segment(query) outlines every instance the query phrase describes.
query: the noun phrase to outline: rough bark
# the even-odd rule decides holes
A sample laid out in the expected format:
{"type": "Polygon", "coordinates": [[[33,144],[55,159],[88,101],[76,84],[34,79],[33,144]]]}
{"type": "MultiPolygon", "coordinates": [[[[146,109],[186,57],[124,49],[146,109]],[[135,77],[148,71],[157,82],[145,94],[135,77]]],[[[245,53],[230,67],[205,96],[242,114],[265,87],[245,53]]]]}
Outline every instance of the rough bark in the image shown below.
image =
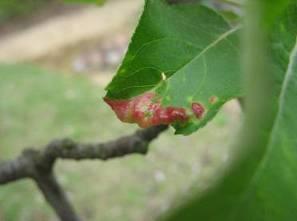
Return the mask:
{"type": "Polygon", "coordinates": [[[50,171],[52,172],[39,174],[34,177],[36,184],[42,193],[49,205],[53,208],[60,220],[65,221],[82,221],[76,213],[73,207],[69,201],[64,190],[62,188],[57,181],[52,171],[50,171]]]}
{"type": "Polygon", "coordinates": [[[155,139],[161,132],[165,131],[168,127],[163,125],[141,130],[137,130],[134,134],[122,137],[115,140],[104,143],[81,143],[68,139],[55,140],[46,145],[45,147],[37,149],[29,148],[24,150],[22,154],[15,159],[0,163],[0,185],[6,184],[23,179],[28,178],[33,179],[44,196],[46,200],[51,206],[59,217],[61,221],[81,221],[68,199],[64,191],[57,181],[57,180],[54,174],[54,168],[55,162],[59,159],[66,159],[79,160],[90,159],[107,160],[131,154],[147,154],[149,143],[155,139]]]}

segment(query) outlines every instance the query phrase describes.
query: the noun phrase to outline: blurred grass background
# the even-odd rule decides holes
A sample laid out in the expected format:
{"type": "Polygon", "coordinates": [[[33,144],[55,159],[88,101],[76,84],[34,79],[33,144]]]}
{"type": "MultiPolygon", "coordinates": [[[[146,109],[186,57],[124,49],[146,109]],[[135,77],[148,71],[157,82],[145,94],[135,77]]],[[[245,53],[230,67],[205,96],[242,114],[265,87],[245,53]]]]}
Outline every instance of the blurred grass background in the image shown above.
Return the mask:
{"type": "MultiPolygon", "coordinates": [[[[170,206],[174,198],[184,196],[189,188],[205,188],[210,182],[216,169],[226,161],[227,155],[226,151],[230,142],[231,135],[235,133],[238,123],[238,116],[232,116],[233,105],[228,106],[215,119],[211,124],[194,135],[188,137],[174,136],[173,131],[169,131],[154,142],[148,155],[144,157],[135,155],[106,162],[94,161],[75,162],[67,161],[59,162],[56,169],[59,178],[74,204],[86,220],[117,220],[128,221],[151,220],[170,206]]],[[[0,65],[0,72],[0,160],[13,158],[22,151],[24,147],[33,146],[37,148],[54,138],[71,137],[77,140],[88,141],[105,141],[126,134],[135,130],[135,126],[120,123],[100,98],[104,95],[103,89],[85,77],[51,72],[29,65],[0,65]]],[[[54,216],[31,181],[22,181],[5,186],[0,186],[0,220],[14,221],[55,220],[54,216]]]]}
{"type": "Polygon", "coordinates": [[[52,2],[54,1],[52,0],[25,0],[21,2],[22,1],[17,0],[13,0],[5,1],[7,0],[2,0],[0,3],[0,24],[10,20],[10,19],[14,18],[28,15],[34,11],[34,10],[39,9],[52,2]]]}
{"type": "MultiPolygon", "coordinates": [[[[181,202],[188,197],[188,190],[193,188],[200,192],[209,186],[217,176],[217,169],[225,165],[228,158],[228,149],[232,140],[240,125],[240,112],[236,101],[228,103],[211,123],[197,133],[187,137],[173,135],[173,130],[168,131],[153,143],[147,156],[133,155],[105,162],[97,161],[59,161],[56,167],[57,176],[81,216],[87,221],[151,221],[164,212],[173,205],[181,202]]],[[[105,74],[114,72],[114,67],[103,71],[92,68],[92,74],[82,73],[75,73],[69,68],[60,67],[65,51],[61,50],[58,62],[46,58],[36,61],[17,62],[13,64],[0,64],[0,160],[8,160],[17,156],[26,147],[33,147],[38,148],[55,138],[71,137],[76,140],[89,142],[96,141],[107,141],[133,132],[138,127],[119,122],[109,108],[101,101],[104,94],[104,84],[94,79],[94,72],[105,73],[103,77],[110,79],[111,75],[105,74]]],[[[29,180],[25,180],[0,187],[0,221],[52,221],[57,220],[55,215],[46,203],[33,182],[29,180]]],[[[35,0],[21,9],[10,9],[14,2],[21,3],[17,0],[12,0],[5,10],[0,2],[0,22],[10,22],[10,18],[17,16],[29,15],[40,6],[34,1],[40,1],[41,7],[43,0],[35,0]]],[[[108,48],[99,46],[106,51],[108,48]]],[[[79,42],[77,48],[82,47],[79,42]]],[[[93,43],[89,46],[93,48],[93,43]]]]}

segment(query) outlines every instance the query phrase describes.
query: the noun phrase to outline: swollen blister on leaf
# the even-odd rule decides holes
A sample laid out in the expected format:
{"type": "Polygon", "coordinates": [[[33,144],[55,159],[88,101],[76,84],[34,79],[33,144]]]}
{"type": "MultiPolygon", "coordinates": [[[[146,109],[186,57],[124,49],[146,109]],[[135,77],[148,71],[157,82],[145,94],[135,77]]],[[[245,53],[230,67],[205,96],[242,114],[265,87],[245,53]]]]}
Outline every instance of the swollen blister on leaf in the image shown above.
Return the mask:
{"type": "Polygon", "coordinates": [[[124,100],[114,100],[106,98],[104,99],[106,103],[110,105],[110,106],[114,111],[119,119],[124,122],[131,123],[137,123],[140,127],[145,128],[158,125],[162,125],[162,124],[166,125],[179,122],[180,123],[186,122],[189,118],[186,113],[185,109],[181,108],[169,107],[162,107],[160,101],[154,93],[146,93],[144,94],[130,99],[124,100]]]}
{"type": "Polygon", "coordinates": [[[135,122],[142,126],[161,124],[171,124],[176,128],[176,133],[189,134],[203,126],[215,116],[221,106],[227,101],[242,95],[239,61],[238,38],[238,29],[230,27],[223,17],[212,10],[197,3],[172,5],[163,0],[146,0],[144,11],[122,64],[112,81],[106,88],[107,94],[105,99],[110,105],[120,119],[126,122],[135,122]],[[140,114],[145,119],[132,120],[128,118],[123,118],[117,102],[122,103],[126,100],[128,104],[133,99],[139,100],[139,96],[147,97],[147,93],[156,94],[162,110],[172,108],[183,110],[188,118],[180,120],[165,120],[161,119],[157,120],[150,119],[150,116],[161,116],[165,113],[156,113],[160,110],[153,107],[150,114],[140,114]]]}

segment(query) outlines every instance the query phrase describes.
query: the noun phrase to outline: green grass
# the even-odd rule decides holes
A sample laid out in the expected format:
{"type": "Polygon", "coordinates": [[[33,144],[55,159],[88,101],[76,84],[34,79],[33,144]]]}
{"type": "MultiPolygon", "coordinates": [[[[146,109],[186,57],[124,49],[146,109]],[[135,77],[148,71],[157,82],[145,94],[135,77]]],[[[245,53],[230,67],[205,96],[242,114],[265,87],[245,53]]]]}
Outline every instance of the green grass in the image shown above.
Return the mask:
{"type": "MultiPolygon", "coordinates": [[[[189,188],[203,189],[209,184],[217,168],[224,163],[225,155],[230,139],[238,127],[238,117],[231,116],[230,111],[226,108],[215,119],[212,123],[194,135],[188,137],[174,136],[172,131],[167,132],[151,145],[151,152],[146,157],[135,155],[106,162],[94,161],[75,162],[71,161],[59,161],[56,170],[58,177],[81,216],[90,221],[150,221],[169,207],[175,199],[182,199],[189,188]]],[[[53,138],[70,137],[77,140],[90,141],[105,141],[134,131],[136,127],[131,125],[120,123],[100,98],[104,95],[103,89],[83,76],[53,73],[28,65],[0,65],[0,160],[13,158],[22,151],[23,147],[32,146],[38,148],[53,138]]],[[[33,183],[27,180],[0,187],[0,221],[44,221],[55,220],[55,216],[46,204],[33,183]]]]}
{"type": "Polygon", "coordinates": [[[0,24],[7,21],[12,18],[29,15],[33,13],[37,9],[45,5],[49,0],[1,0],[0,5],[0,24]]]}

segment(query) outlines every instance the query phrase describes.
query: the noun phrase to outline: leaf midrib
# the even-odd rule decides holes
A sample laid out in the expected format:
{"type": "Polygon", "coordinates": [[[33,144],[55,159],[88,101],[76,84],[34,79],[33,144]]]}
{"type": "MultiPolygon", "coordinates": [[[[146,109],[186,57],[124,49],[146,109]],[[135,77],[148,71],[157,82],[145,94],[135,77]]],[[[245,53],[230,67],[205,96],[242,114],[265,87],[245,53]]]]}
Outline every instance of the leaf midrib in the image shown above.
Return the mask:
{"type": "MultiPolygon", "coordinates": [[[[189,64],[195,60],[198,59],[206,53],[211,49],[221,42],[221,41],[226,39],[229,36],[240,29],[240,27],[236,27],[231,29],[226,32],[225,32],[219,36],[218,37],[218,38],[203,49],[199,54],[195,56],[190,60],[182,66],[179,69],[176,73],[180,71],[180,70],[184,68],[189,64]]],[[[173,73],[172,77],[174,75],[173,73]]]]}

